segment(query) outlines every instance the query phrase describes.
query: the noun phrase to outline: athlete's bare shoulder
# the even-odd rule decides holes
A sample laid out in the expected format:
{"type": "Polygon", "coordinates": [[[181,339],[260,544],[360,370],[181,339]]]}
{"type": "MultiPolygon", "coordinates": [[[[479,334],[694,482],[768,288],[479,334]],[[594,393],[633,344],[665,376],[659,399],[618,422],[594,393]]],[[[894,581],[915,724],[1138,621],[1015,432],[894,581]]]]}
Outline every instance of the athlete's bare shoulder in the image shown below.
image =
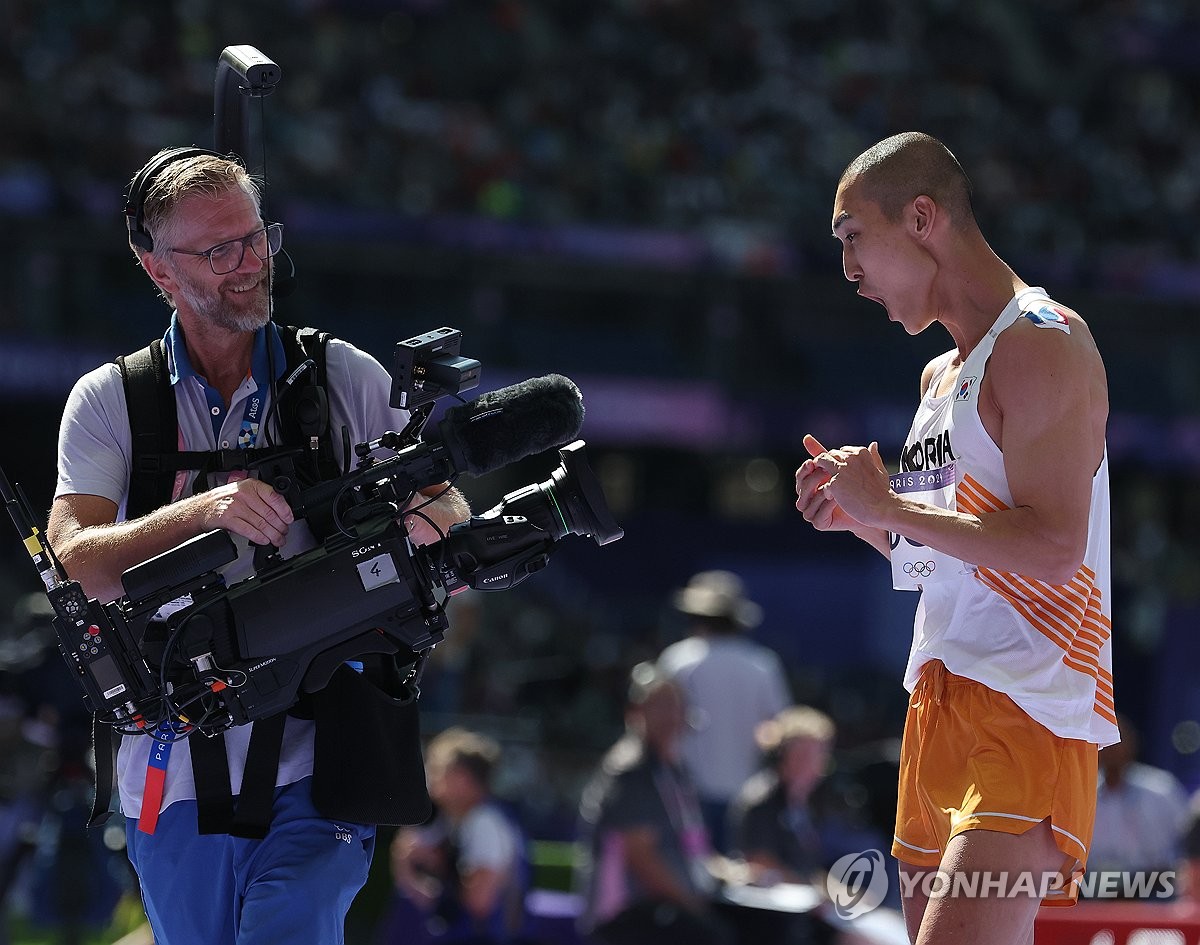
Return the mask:
{"type": "Polygon", "coordinates": [[[1104,365],[1090,327],[1076,311],[1056,302],[1040,299],[1024,307],[1021,314],[1009,328],[1001,333],[996,343],[993,356],[997,362],[1009,364],[1020,375],[1052,365],[1056,367],[1051,373],[1077,381],[1087,378],[1107,389],[1104,365]]]}
{"type": "Polygon", "coordinates": [[[1060,411],[1092,431],[1095,444],[1102,444],[1108,413],[1108,387],[1104,365],[1089,327],[1079,314],[1061,305],[1044,300],[1033,301],[997,339],[991,357],[981,397],[980,413],[986,427],[999,444],[1005,419],[1028,424],[1027,411],[1033,410],[1044,416],[1060,411]]]}

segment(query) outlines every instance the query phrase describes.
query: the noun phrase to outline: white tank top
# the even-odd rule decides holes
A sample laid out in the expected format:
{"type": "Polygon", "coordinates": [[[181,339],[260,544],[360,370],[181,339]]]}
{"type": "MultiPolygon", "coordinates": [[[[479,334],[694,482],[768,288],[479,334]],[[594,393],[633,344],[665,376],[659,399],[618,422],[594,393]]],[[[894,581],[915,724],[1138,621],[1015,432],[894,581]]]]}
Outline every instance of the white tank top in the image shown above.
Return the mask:
{"type": "MultiPolygon", "coordinates": [[[[924,663],[939,658],[952,673],[971,678],[1010,697],[1033,719],[1061,737],[1085,740],[1103,747],[1119,740],[1115,717],[1110,643],[1111,617],[1108,465],[1106,452],[1092,482],[1088,539],[1083,564],[1068,584],[1055,585],[1019,574],[975,566],[892,534],[892,582],[897,589],[921,590],[904,686],[912,692],[924,663]]],[[[983,426],[978,410],[978,394],[997,336],[1023,315],[1046,329],[1069,331],[1066,317],[1041,288],[1029,288],[1016,295],[962,365],[955,388],[940,396],[935,395],[956,353],[949,352],[937,361],[905,443],[900,472],[892,477],[893,490],[917,501],[974,515],[1013,507],[1001,452],[983,426]]]]}

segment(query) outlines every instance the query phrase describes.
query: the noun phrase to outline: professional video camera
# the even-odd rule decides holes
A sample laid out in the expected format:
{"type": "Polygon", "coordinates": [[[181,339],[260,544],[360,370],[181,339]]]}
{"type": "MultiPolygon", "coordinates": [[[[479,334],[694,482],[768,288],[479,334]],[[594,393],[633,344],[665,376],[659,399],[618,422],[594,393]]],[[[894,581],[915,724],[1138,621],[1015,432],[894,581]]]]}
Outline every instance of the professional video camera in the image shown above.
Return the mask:
{"type": "Polygon", "coordinates": [[[394,655],[409,669],[409,692],[414,699],[425,659],[447,630],[445,599],[466,588],[499,590],[513,587],[546,565],[554,543],[568,535],[590,536],[601,546],[622,537],[577,436],[584,416],[579,389],[558,374],[529,380],[447,409],[434,434],[420,438],[436,399],[476,385],[480,364],[457,355],[459,332],[441,329],[396,345],[392,406],[410,406],[412,418],[406,430],[355,447],[358,464],[338,478],[301,489],[280,461],[258,473],[287,497],[296,517],[312,522],[318,546],[285,559],[276,552],[257,557],[254,575],[229,587],[219,570],[238,556],[232,537],[223,529],[206,533],[123,572],[124,597],[107,605],[88,598],[78,582],[69,580],[32,521],[29,505],[0,471],[0,492],[42,578],[53,610],[60,651],[78,678],[89,709],[120,732],[152,734],[166,726],[179,737],[198,731],[209,735],[283,711],[324,686],[340,664],[372,654],[394,655]],[[422,548],[411,544],[403,519],[420,511],[418,492],[464,474],[480,475],[557,446],[560,463],[550,477],[507,494],[493,509],[452,527],[442,540],[422,548]]]}

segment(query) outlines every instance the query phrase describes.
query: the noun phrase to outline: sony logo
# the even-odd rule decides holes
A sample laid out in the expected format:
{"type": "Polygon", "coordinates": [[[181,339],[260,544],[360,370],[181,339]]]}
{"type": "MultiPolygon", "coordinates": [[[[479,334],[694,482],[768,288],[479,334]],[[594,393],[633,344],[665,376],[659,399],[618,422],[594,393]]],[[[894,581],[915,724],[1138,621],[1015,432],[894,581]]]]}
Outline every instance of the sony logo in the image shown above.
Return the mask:
{"type": "Polygon", "coordinates": [[[377,542],[372,544],[355,549],[351,553],[351,557],[354,558],[360,557],[370,552],[382,548],[382,542],[377,542]]]}

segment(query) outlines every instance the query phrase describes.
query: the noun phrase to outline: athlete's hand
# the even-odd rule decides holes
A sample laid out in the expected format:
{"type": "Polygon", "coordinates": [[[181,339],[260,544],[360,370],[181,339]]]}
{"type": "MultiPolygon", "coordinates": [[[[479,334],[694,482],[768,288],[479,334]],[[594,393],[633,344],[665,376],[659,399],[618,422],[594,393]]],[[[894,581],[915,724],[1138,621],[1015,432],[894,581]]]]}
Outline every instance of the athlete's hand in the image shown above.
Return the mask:
{"type": "Polygon", "coordinates": [[[269,484],[253,478],[244,478],[199,494],[203,509],[202,530],[220,528],[244,537],[256,545],[271,545],[282,547],[286,539],[289,525],[294,521],[293,513],[285,498],[269,484]]]}
{"type": "Polygon", "coordinates": [[[826,488],[833,475],[817,463],[819,459],[828,455],[829,451],[811,434],[805,434],[803,444],[811,458],[803,462],[795,474],[797,498],[796,506],[806,521],[819,531],[829,531],[848,530],[858,524],[840,506],[833,495],[826,488]]]}
{"type": "Polygon", "coordinates": [[[845,515],[855,522],[871,527],[884,527],[880,521],[892,496],[890,478],[878,450],[878,442],[873,442],[867,447],[847,447],[823,452],[812,460],[813,465],[829,478],[816,488],[845,515]]]}

